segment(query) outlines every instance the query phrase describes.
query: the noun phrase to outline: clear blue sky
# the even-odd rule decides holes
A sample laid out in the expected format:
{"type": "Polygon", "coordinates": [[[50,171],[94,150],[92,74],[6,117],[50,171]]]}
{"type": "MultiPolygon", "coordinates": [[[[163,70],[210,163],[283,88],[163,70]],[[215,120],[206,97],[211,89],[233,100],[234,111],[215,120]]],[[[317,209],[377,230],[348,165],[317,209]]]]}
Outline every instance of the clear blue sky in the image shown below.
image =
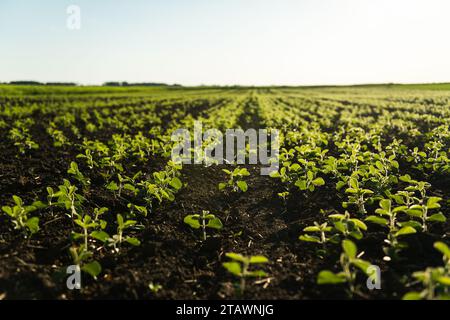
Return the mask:
{"type": "Polygon", "coordinates": [[[339,84],[389,82],[439,82],[450,81],[450,0],[276,0],[119,0],[0,0],[0,81],[23,80],[56,81],[73,81],[86,84],[96,84],[112,80],[133,82],[146,81],[177,83],[188,85],[209,84],[234,84],[253,85],[339,84]],[[70,30],[66,27],[67,7],[76,3],[81,9],[81,30],[70,30]]]}

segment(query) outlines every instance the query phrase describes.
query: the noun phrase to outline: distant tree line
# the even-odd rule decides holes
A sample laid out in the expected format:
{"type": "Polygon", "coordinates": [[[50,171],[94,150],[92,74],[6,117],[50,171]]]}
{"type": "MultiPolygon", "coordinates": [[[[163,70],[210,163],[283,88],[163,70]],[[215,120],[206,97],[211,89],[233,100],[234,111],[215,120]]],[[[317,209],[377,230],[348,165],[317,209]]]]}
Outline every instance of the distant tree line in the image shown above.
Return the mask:
{"type": "Polygon", "coordinates": [[[76,83],[68,82],[47,82],[29,81],[11,81],[7,83],[13,85],[39,85],[58,86],[74,86],[78,85],[76,83]]]}
{"type": "Polygon", "coordinates": [[[179,87],[182,85],[176,84],[171,85],[164,83],[159,83],[147,82],[137,83],[119,82],[106,82],[102,85],[105,86],[118,86],[122,87],[133,86],[147,86],[151,87],[156,86],[174,86],[179,87]]]}
{"type": "MultiPolygon", "coordinates": [[[[147,82],[139,83],[117,82],[106,82],[101,85],[104,86],[126,87],[131,86],[147,86],[152,87],[157,86],[180,87],[182,86],[178,84],[171,85],[164,83],[159,83],[147,82]]],[[[25,85],[46,86],[77,86],[77,83],[69,82],[48,82],[30,81],[11,81],[4,84],[17,85],[25,85]]]]}

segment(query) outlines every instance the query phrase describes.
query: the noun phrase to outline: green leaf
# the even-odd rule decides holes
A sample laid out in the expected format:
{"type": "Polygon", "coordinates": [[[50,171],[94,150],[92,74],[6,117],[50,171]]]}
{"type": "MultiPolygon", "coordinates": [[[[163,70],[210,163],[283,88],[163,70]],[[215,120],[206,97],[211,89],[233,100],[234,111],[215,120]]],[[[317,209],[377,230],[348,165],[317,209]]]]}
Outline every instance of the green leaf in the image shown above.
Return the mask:
{"type": "Polygon", "coordinates": [[[245,168],[242,168],[239,172],[240,175],[243,176],[248,176],[250,175],[249,171],[245,168]]]}
{"type": "Polygon", "coordinates": [[[346,240],[348,239],[342,241],[342,248],[349,258],[354,259],[356,256],[357,252],[357,248],[355,244],[350,240],[346,240]]]}
{"type": "Polygon", "coordinates": [[[336,188],[338,191],[347,184],[343,181],[338,181],[336,184],[336,188]]]}
{"type": "Polygon", "coordinates": [[[224,190],[222,189],[226,188],[227,184],[225,183],[219,183],[218,186],[219,190],[224,190]]]}
{"type": "MultiPolygon", "coordinates": [[[[35,208],[32,210],[43,209],[44,209],[48,207],[48,205],[40,201],[34,201],[31,206],[28,207],[31,208],[35,208]]],[[[30,212],[33,210],[28,211],[30,212]]]]}
{"type": "Polygon", "coordinates": [[[320,177],[315,179],[311,182],[316,186],[321,186],[325,184],[325,182],[323,178],[320,177]]]}
{"type": "Polygon", "coordinates": [[[342,233],[344,233],[346,229],[345,225],[340,221],[336,221],[335,223],[334,221],[334,225],[336,229],[342,233]]]}
{"type": "Polygon", "coordinates": [[[363,272],[366,274],[368,273],[368,268],[372,265],[369,262],[361,259],[354,259],[353,261],[352,259],[352,264],[356,266],[358,268],[363,272]]]}
{"type": "Polygon", "coordinates": [[[345,190],[345,193],[347,193],[355,194],[359,191],[357,189],[353,188],[348,188],[345,190]]]}
{"type": "Polygon", "coordinates": [[[317,280],[318,285],[325,284],[337,284],[344,283],[347,281],[346,280],[345,276],[340,274],[336,274],[328,270],[324,270],[319,273],[317,280]]]}
{"type": "Polygon", "coordinates": [[[410,209],[406,210],[406,213],[411,216],[416,217],[422,217],[423,213],[423,211],[421,210],[413,209],[410,209]]]}
{"type": "Polygon", "coordinates": [[[365,220],[366,221],[377,224],[385,226],[388,224],[388,220],[387,219],[372,215],[372,216],[367,217],[365,220]]]}
{"type": "Polygon", "coordinates": [[[320,243],[321,242],[319,238],[315,236],[311,236],[307,234],[304,234],[299,236],[299,240],[303,241],[308,242],[320,243]]]}
{"type": "Polygon", "coordinates": [[[402,299],[403,300],[422,300],[422,296],[420,292],[409,292],[403,296],[402,299]]]}
{"type": "Polygon", "coordinates": [[[442,242],[439,241],[434,243],[434,248],[441,252],[447,259],[450,259],[450,250],[448,246],[443,242],[442,242]]]}
{"type": "Polygon", "coordinates": [[[99,274],[100,274],[102,269],[100,263],[96,262],[98,261],[93,261],[93,262],[83,265],[81,268],[83,271],[89,274],[95,279],[96,279],[99,274]]]}
{"type": "Polygon", "coordinates": [[[220,219],[218,218],[214,218],[209,220],[206,226],[210,228],[218,229],[219,230],[223,228],[223,225],[220,219]]]}
{"type": "Polygon", "coordinates": [[[264,256],[259,255],[257,256],[251,256],[250,259],[249,263],[252,264],[258,264],[265,263],[269,262],[268,258],[264,256]]]}
{"type": "Polygon", "coordinates": [[[380,200],[379,204],[381,208],[388,212],[392,211],[391,210],[391,200],[387,199],[383,199],[381,200],[380,200]]]}
{"type": "Polygon", "coordinates": [[[450,277],[446,276],[441,276],[437,278],[437,281],[441,284],[446,286],[450,286],[450,277]]]}
{"type": "Polygon", "coordinates": [[[124,221],[122,216],[121,214],[117,214],[117,221],[119,226],[122,227],[124,225],[124,221]]]}
{"type": "Polygon", "coordinates": [[[304,180],[299,180],[301,179],[297,180],[295,183],[295,187],[296,186],[301,190],[306,190],[307,186],[306,181],[304,180]]]}
{"type": "Polygon", "coordinates": [[[107,189],[111,191],[115,191],[119,190],[119,188],[116,182],[112,181],[106,186],[106,190],[107,189]]]}
{"type": "Polygon", "coordinates": [[[398,179],[404,182],[410,182],[412,181],[410,176],[407,174],[402,176],[398,179]]]}
{"type": "Polygon", "coordinates": [[[26,221],[26,225],[27,227],[30,231],[33,234],[39,231],[39,218],[37,217],[32,217],[26,221]]]}
{"type": "Polygon", "coordinates": [[[91,237],[102,242],[106,242],[110,237],[109,234],[104,231],[94,231],[90,234],[91,236],[91,237]]]}
{"type": "Polygon", "coordinates": [[[226,262],[222,264],[229,272],[237,276],[241,276],[242,275],[242,271],[241,266],[238,262],[226,262]]]}
{"type": "Polygon", "coordinates": [[[124,229],[134,225],[138,222],[137,221],[131,220],[127,220],[123,225],[123,227],[124,229]]]}
{"type": "Polygon", "coordinates": [[[402,227],[399,231],[398,230],[395,234],[396,237],[400,236],[405,235],[416,233],[416,231],[413,227],[409,226],[404,226],[406,227],[402,227]]]}
{"type": "Polygon", "coordinates": [[[197,214],[193,215],[187,215],[184,219],[183,221],[191,227],[195,229],[201,228],[200,227],[201,225],[199,219],[199,215],[197,214]]]}
{"type": "Polygon", "coordinates": [[[182,187],[182,183],[179,178],[175,177],[171,180],[170,184],[174,189],[178,190],[182,187]]]}
{"type": "Polygon", "coordinates": [[[248,259],[242,255],[237,253],[235,253],[229,252],[231,253],[226,253],[226,256],[234,260],[241,261],[239,262],[245,263],[249,260],[248,259]]]}
{"type": "Polygon", "coordinates": [[[409,226],[414,228],[418,230],[420,230],[422,226],[419,222],[411,220],[411,221],[402,222],[398,223],[401,224],[399,225],[403,227],[405,226],[409,226]]]}
{"type": "Polygon", "coordinates": [[[439,200],[440,201],[443,199],[439,197],[430,197],[427,201],[427,205],[426,205],[428,209],[433,209],[440,208],[439,200]]]}
{"type": "Polygon", "coordinates": [[[357,180],[354,178],[350,178],[349,183],[350,187],[354,189],[359,189],[359,185],[358,180],[357,180]]]}
{"type": "Polygon", "coordinates": [[[134,246],[139,246],[141,244],[140,240],[136,239],[138,238],[132,237],[127,237],[125,241],[130,244],[134,246]]]}
{"type": "Polygon", "coordinates": [[[13,217],[13,211],[11,207],[7,206],[3,206],[2,209],[5,213],[12,217],[13,217]]]}
{"type": "Polygon", "coordinates": [[[237,181],[237,185],[241,191],[242,190],[244,192],[246,192],[248,188],[248,186],[246,182],[242,180],[238,180],[240,181],[237,181]]]}
{"type": "Polygon", "coordinates": [[[409,208],[406,206],[400,206],[395,208],[391,211],[394,213],[401,212],[407,212],[405,211],[409,208]]]}
{"type": "Polygon", "coordinates": [[[303,230],[303,231],[308,232],[318,232],[322,231],[320,229],[320,227],[316,226],[307,226],[309,227],[305,227],[303,230]]]}
{"type": "Polygon", "coordinates": [[[280,177],[280,173],[276,171],[271,172],[269,175],[271,178],[278,178],[280,177]]]}
{"type": "Polygon", "coordinates": [[[357,226],[357,227],[363,230],[367,230],[367,227],[365,223],[358,219],[353,218],[353,219],[348,220],[352,222],[357,226]]]}
{"type": "Polygon", "coordinates": [[[437,213],[432,215],[427,218],[427,221],[440,222],[445,222],[447,220],[445,216],[441,213],[437,213]]]}

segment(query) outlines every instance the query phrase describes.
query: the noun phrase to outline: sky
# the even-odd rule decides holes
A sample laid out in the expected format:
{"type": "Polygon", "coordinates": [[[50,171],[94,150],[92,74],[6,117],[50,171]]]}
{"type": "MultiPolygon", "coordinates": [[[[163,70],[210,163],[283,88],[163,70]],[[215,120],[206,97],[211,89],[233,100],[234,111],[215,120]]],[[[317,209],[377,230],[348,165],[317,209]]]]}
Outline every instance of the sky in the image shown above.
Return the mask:
{"type": "Polygon", "coordinates": [[[107,81],[150,82],[178,83],[185,85],[306,85],[329,84],[450,82],[450,1],[444,0],[215,0],[0,0],[0,82],[22,80],[77,82],[81,84],[100,84],[107,81]],[[67,13],[69,5],[76,5],[80,10],[80,29],[70,29],[67,23],[75,17],[67,13]]]}

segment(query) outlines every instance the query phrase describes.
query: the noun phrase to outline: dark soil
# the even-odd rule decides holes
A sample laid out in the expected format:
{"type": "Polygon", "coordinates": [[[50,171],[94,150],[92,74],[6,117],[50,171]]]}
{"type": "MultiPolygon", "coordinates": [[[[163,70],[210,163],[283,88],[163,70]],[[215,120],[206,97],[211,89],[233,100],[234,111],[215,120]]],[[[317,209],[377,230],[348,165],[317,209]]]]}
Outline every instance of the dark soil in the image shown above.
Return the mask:
{"type": "MultiPolygon", "coordinates": [[[[25,239],[21,233],[15,230],[4,215],[0,215],[0,298],[12,299],[216,299],[239,298],[262,299],[325,299],[348,298],[343,286],[318,286],[315,281],[319,271],[325,269],[336,270],[340,249],[339,245],[328,247],[330,253],[324,260],[318,257],[315,245],[297,240],[304,227],[322,219],[321,209],[328,213],[342,210],[333,185],[329,184],[307,195],[296,193],[285,205],[276,194],[284,190],[275,180],[260,174],[258,166],[247,166],[251,173],[247,181],[250,189],[245,193],[226,194],[218,190],[217,184],[227,179],[220,166],[185,165],[181,180],[187,185],[177,194],[175,202],[158,206],[141,222],[146,227],[135,235],[143,242],[139,247],[123,246],[119,253],[98,252],[103,270],[98,281],[84,275],[81,290],[67,290],[65,268],[72,263],[69,254],[71,222],[62,211],[47,209],[40,214],[41,230],[30,239],[25,239]],[[270,275],[262,281],[250,280],[244,295],[237,295],[235,278],[226,272],[222,265],[227,251],[245,254],[260,254],[269,257],[270,263],[261,267],[270,275]],[[210,210],[224,222],[224,228],[219,232],[213,231],[205,242],[201,241],[201,235],[183,223],[184,215],[210,210]],[[148,286],[151,282],[163,286],[159,292],[153,294],[148,286]]],[[[7,143],[0,143],[0,204],[10,204],[12,194],[20,195],[26,203],[39,199],[45,199],[45,186],[59,186],[66,175],[67,167],[77,154],[74,148],[54,149],[43,128],[33,134],[42,148],[27,156],[16,158],[16,149],[7,143]]],[[[404,275],[431,265],[441,264],[440,254],[430,249],[435,238],[431,235],[415,235],[407,237],[411,248],[404,252],[404,260],[389,266],[379,259],[383,256],[380,245],[384,236],[383,231],[372,228],[372,232],[357,244],[366,259],[380,266],[382,271],[382,290],[371,292],[363,287],[363,294],[376,299],[401,297],[407,289],[401,282],[404,275]]],[[[96,205],[109,207],[113,213],[125,209],[110,193],[103,193],[93,185],[91,197],[96,205]]],[[[243,128],[257,125],[258,114],[252,114],[241,120],[243,128]]],[[[146,169],[150,171],[161,164],[154,162],[146,169]]],[[[448,229],[448,223],[445,230],[435,230],[442,235],[448,229]]],[[[445,194],[441,189],[433,192],[445,194]]],[[[7,138],[0,133],[3,142],[7,138]]],[[[448,189],[448,184],[440,186],[448,189]]]]}

